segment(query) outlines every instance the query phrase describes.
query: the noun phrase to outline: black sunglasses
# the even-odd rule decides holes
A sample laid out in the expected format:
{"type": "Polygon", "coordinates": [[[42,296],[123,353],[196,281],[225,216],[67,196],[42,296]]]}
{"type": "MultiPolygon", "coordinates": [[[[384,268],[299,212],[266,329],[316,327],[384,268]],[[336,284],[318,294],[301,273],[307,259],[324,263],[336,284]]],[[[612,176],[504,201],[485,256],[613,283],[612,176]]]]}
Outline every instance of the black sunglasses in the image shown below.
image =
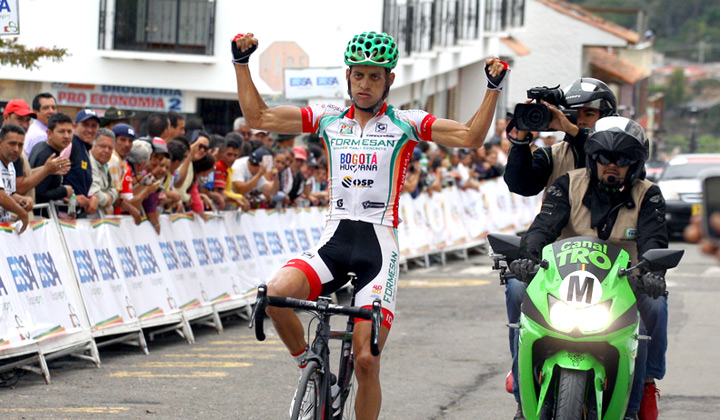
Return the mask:
{"type": "Polygon", "coordinates": [[[593,155],[593,159],[603,165],[607,165],[613,163],[619,167],[626,167],[631,165],[637,162],[638,160],[621,153],[607,152],[600,152],[593,155]]]}
{"type": "Polygon", "coordinates": [[[198,149],[207,151],[208,149],[209,151],[209,147],[202,144],[200,144],[199,146],[198,144],[198,149]]]}

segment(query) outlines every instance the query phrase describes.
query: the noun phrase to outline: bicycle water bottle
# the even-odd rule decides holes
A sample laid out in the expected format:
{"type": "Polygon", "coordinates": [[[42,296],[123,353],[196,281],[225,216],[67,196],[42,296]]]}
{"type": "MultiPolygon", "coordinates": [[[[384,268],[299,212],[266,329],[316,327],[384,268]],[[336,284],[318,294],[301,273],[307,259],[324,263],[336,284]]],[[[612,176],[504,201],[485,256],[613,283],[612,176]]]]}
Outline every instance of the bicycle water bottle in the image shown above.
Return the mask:
{"type": "Polygon", "coordinates": [[[68,209],[68,216],[72,218],[75,218],[77,214],[77,201],[75,193],[73,193],[69,200],[68,209]]]}

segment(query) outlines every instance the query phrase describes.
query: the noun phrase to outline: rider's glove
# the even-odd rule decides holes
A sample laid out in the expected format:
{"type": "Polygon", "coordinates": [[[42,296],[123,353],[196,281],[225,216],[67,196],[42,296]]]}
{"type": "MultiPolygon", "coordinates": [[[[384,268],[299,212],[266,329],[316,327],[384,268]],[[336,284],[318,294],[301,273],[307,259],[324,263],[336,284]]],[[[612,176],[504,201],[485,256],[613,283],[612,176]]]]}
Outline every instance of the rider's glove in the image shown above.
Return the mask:
{"type": "Polygon", "coordinates": [[[257,45],[252,45],[248,50],[242,51],[237,47],[236,40],[245,34],[239,34],[235,36],[231,42],[231,46],[233,57],[233,63],[244,65],[248,65],[250,55],[257,49],[257,45]]]}
{"type": "Polygon", "coordinates": [[[509,266],[510,271],[511,271],[516,275],[517,279],[525,283],[529,283],[537,272],[538,271],[538,267],[533,260],[529,259],[518,259],[511,262],[509,266]]]}
{"type": "Polygon", "coordinates": [[[489,66],[486,64],[484,68],[485,72],[488,82],[487,89],[501,91],[505,83],[506,77],[510,70],[508,63],[503,61],[499,61],[504,65],[504,70],[500,72],[497,76],[491,76],[489,70],[489,66]]]}
{"type": "Polygon", "coordinates": [[[649,272],[642,275],[643,288],[646,294],[656,299],[660,296],[664,294],[666,290],[666,284],[665,279],[663,275],[649,272]]]}

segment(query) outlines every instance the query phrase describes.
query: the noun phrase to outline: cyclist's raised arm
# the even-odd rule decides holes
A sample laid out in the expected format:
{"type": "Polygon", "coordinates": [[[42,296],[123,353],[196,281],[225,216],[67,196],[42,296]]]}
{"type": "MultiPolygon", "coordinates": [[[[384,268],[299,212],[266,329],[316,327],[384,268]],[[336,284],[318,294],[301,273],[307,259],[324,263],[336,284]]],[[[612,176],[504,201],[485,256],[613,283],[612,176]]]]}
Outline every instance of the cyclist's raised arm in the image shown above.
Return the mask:
{"type": "Polygon", "coordinates": [[[488,79],[488,87],[482,103],[477,111],[466,124],[446,119],[437,119],[432,126],[432,140],[438,144],[449,147],[462,147],[477,148],[482,146],[495,114],[496,104],[510,68],[506,63],[496,57],[486,60],[485,72],[488,79]]]}
{"type": "Polygon", "coordinates": [[[246,123],[252,128],[278,133],[290,134],[302,132],[302,121],[301,108],[289,106],[283,106],[271,108],[264,102],[252,80],[248,65],[249,56],[257,49],[258,41],[251,32],[236,36],[232,43],[233,61],[236,73],[238,98],[246,123]]]}

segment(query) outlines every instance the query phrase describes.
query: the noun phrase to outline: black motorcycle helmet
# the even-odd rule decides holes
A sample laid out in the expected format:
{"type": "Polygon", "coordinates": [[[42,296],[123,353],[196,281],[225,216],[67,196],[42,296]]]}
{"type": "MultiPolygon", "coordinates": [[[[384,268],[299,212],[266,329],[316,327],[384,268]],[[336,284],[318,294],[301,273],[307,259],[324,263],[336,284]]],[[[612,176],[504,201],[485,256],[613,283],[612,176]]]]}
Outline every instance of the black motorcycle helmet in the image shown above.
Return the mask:
{"type": "MultiPolygon", "coordinates": [[[[640,179],[644,179],[645,175],[644,164],[649,155],[649,142],[644,130],[637,122],[624,117],[612,116],[598,119],[592,133],[585,143],[586,167],[592,179],[598,180],[596,161],[607,165],[605,158],[609,156],[616,159],[616,163],[629,163],[629,168],[622,186],[631,186],[640,179]]],[[[617,166],[626,166],[620,164],[617,166]]]]}
{"type": "Polygon", "coordinates": [[[579,78],[572,85],[564,90],[564,98],[568,108],[575,109],[583,107],[594,108],[600,110],[601,118],[609,116],[617,115],[617,99],[611,89],[603,82],[597,79],[591,78],[579,78]]]}

